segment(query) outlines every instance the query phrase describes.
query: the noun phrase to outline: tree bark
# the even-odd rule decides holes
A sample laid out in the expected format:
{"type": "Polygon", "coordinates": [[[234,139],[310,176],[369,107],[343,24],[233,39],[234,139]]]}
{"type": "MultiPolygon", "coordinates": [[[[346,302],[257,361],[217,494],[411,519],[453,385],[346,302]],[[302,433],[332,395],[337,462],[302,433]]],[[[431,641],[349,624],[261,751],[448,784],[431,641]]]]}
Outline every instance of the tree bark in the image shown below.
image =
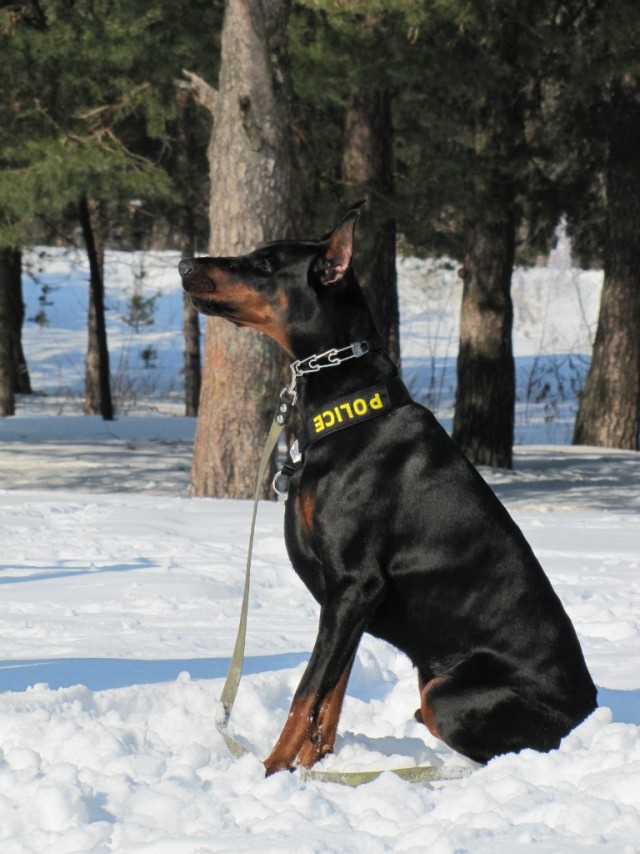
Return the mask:
{"type": "MultiPolygon", "coordinates": [[[[221,43],[221,64],[218,92],[200,100],[214,106],[213,129],[208,152],[211,178],[210,217],[210,253],[215,256],[243,254],[261,242],[286,236],[290,231],[291,180],[290,91],[285,45],[285,32],[290,3],[279,0],[258,0],[250,3],[239,0],[227,0],[221,43]]],[[[201,392],[192,468],[192,495],[246,498],[253,494],[257,467],[282,381],[283,359],[273,342],[251,330],[239,329],[218,318],[207,319],[201,392]]],[[[269,495],[269,479],[265,479],[264,495],[269,495]]]]}
{"type": "Polygon", "coordinates": [[[526,75],[519,66],[518,24],[505,18],[501,22],[496,50],[500,58],[502,71],[493,84],[495,91],[479,88],[475,103],[469,105],[469,118],[473,141],[468,190],[471,213],[464,224],[463,291],[453,433],[454,440],[473,464],[512,468],[515,395],[515,370],[512,347],[513,309],[511,295],[511,280],[515,256],[515,244],[518,215],[516,200],[516,181],[524,147],[524,95],[526,75]]]}
{"type": "Polygon", "coordinates": [[[0,249],[0,417],[12,416],[15,412],[15,389],[13,363],[13,342],[10,315],[10,287],[12,272],[12,248],[0,249]]]}
{"type": "MultiPolygon", "coordinates": [[[[184,370],[185,392],[185,416],[196,417],[198,412],[202,372],[200,338],[201,340],[199,315],[188,295],[184,292],[183,300],[184,370]]],[[[193,257],[195,248],[194,243],[194,229],[189,229],[183,244],[182,257],[193,257]]]]}
{"type": "Polygon", "coordinates": [[[31,394],[32,392],[27,364],[22,345],[22,330],[25,313],[22,290],[22,252],[16,248],[9,248],[0,253],[0,263],[5,269],[1,275],[6,282],[8,290],[9,325],[11,330],[12,348],[12,367],[13,385],[15,394],[31,394]]]}
{"type": "Polygon", "coordinates": [[[353,87],[349,94],[345,120],[342,177],[350,195],[350,203],[364,197],[368,203],[366,214],[358,228],[355,266],[377,327],[394,362],[400,365],[399,322],[396,264],[396,223],[390,209],[394,189],[393,178],[393,133],[390,92],[377,90],[368,91],[353,87]]]}
{"type": "Polygon", "coordinates": [[[196,417],[198,412],[201,382],[200,320],[198,314],[186,292],[183,296],[183,331],[185,347],[184,356],[185,404],[185,416],[196,417]]]}
{"type": "Polygon", "coordinates": [[[640,394],[640,84],[631,74],[613,85],[607,186],[606,237],[603,287],[597,328],[591,362],[577,416],[573,440],[574,444],[610,447],[639,450],[640,394]]]}
{"type": "Polygon", "coordinates": [[[79,203],[79,217],[88,258],[90,273],[88,328],[88,343],[85,367],[85,414],[92,415],[101,414],[104,420],[113,420],[114,416],[110,382],[109,356],[107,342],[104,295],[103,264],[102,252],[97,240],[91,214],[91,207],[87,197],[82,197],[79,203]]]}
{"type": "Polygon", "coordinates": [[[479,221],[466,227],[466,251],[463,270],[463,285],[453,439],[474,464],[506,468],[512,468],[513,420],[515,396],[515,373],[511,339],[513,311],[510,289],[514,259],[515,229],[512,217],[502,222],[479,221]]]}

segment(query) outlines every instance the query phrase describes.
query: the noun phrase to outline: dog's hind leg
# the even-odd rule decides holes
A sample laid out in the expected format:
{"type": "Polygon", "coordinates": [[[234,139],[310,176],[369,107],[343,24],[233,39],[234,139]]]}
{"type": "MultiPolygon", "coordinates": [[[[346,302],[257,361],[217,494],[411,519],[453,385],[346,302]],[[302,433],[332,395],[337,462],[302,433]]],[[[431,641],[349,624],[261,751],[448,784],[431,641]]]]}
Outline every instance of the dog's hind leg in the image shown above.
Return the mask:
{"type": "Polygon", "coordinates": [[[423,721],[431,733],[458,752],[480,763],[485,763],[495,756],[528,748],[544,752],[557,748],[561,740],[588,712],[581,716],[572,717],[546,703],[518,691],[509,679],[497,678],[500,665],[491,676],[487,662],[468,662],[450,675],[435,677],[423,685],[421,691],[421,713],[423,721]]]}
{"type": "Polygon", "coordinates": [[[416,720],[423,723],[432,735],[440,740],[444,739],[435,721],[434,711],[428,700],[429,693],[438,683],[444,677],[433,677],[427,680],[419,672],[419,686],[421,705],[415,714],[416,720]]]}

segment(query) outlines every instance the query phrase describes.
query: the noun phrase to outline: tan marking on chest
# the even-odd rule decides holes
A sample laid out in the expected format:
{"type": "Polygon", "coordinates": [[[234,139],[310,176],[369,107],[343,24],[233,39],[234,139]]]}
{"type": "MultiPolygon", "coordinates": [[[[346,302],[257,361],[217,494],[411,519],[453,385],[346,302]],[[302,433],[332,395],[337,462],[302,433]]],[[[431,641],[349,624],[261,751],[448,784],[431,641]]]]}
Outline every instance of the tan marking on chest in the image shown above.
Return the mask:
{"type": "Polygon", "coordinates": [[[298,500],[298,510],[303,525],[308,535],[312,535],[314,531],[315,496],[309,489],[303,489],[300,493],[298,500]]]}

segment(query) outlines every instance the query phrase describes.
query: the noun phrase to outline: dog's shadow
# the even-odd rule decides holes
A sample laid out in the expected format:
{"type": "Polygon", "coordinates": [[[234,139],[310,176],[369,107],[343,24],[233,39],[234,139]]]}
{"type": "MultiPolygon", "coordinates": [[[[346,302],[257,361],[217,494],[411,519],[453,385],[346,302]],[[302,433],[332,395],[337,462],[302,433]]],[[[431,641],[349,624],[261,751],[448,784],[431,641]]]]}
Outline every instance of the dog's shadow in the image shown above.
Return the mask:
{"type": "Polygon", "coordinates": [[[340,753],[353,747],[359,749],[389,757],[410,757],[419,764],[438,766],[442,764],[442,757],[426,745],[422,739],[414,737],[404,737],[400,738],[391,736],[379,737],[370,737],[360,733],[346,732],[338,735],[336,742],[336,753],[340,753]]]}

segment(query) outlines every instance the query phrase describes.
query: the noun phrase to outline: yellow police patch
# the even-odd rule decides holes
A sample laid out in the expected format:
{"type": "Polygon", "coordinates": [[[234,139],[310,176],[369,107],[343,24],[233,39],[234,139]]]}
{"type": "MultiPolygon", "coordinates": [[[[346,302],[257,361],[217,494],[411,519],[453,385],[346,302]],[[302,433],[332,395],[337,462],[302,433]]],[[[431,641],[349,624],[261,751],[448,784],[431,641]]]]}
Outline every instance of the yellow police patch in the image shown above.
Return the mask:
{"type": "Polygon", "coordinates": [[[312,440],[326,434],[377,416],[392,408],[386,385],[382,385],[363,390],[325,405],[322,410],[316,412],[308,419],[307,424],[309,435],[312,440]]]}

